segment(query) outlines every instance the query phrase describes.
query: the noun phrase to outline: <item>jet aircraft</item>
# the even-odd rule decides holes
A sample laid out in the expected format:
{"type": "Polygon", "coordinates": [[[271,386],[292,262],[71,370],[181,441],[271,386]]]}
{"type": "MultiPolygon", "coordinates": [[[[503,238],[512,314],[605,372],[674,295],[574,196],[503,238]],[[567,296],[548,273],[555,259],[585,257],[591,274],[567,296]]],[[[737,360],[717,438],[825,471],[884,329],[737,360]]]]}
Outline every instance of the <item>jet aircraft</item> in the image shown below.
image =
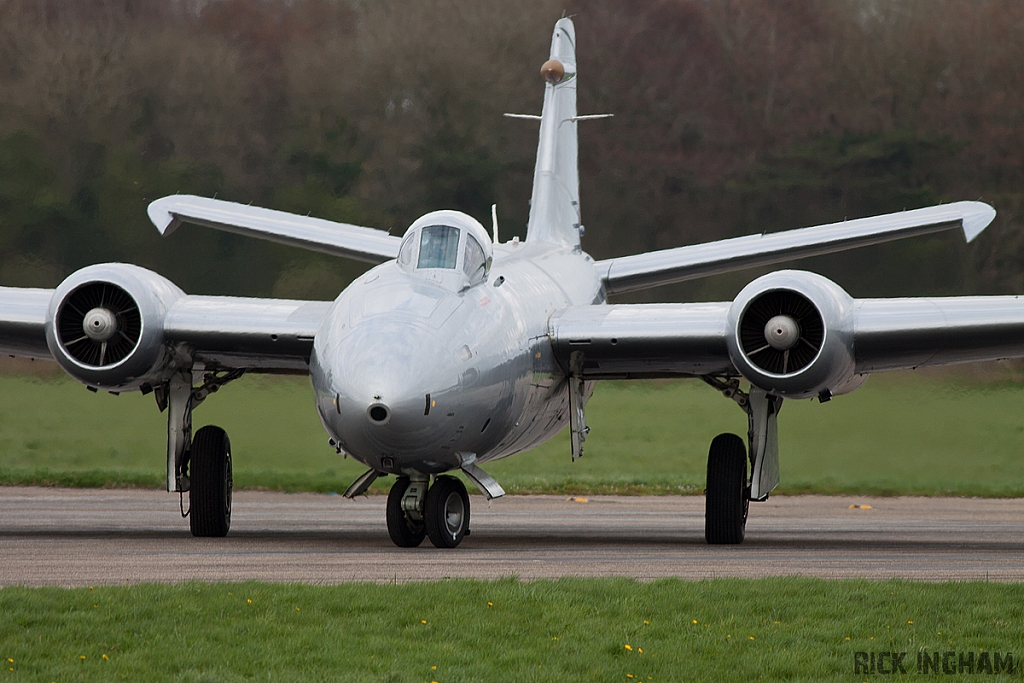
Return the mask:
{"type": "Polygon", "coordinates": [[[344,494],[361,495],[379,476],[396,476],[385,506],[388,533],[397,546],[418,547],[427,536],[436,547],[457,547],[470,529],[470,501],[461,480],[446,473],[461,471],[489,498],[505,493],[482,465],[532,448],[569,427],[573,459],[582,455],[588,431],[584,408],[596,382],[607,379],[699,377],[747,413],[748,432],[715,437],[708,455],[705,536],[709,543],[741,543],[750,501],[764,501],[779,482],[777,416],[784,399],[826,400],[857,389],[872,372],[1024,355],[1024,302],[1015,296],[854,299],[835,283],[810,271],[782,270],[756,278],[731,301],[712,303],[608,304],[608,295],[951,229],[961,229],[969,242],[991,222],[996,212],[983,202],[963,202],[770,234],[760,234],[598,261],[582,250],[577,153],[577,115],[575,25],[566,17],[555,24],[549,57],[541,69],[545,93],[541,116],[514,115],[539,122],[539,139],[526,239],[502,242],[469,215],[453,210],[430,212],[412,223],[401,238],[373,229],[194,196],[173,195],[152,202],[148,216],[164,236],[186,222],[377,264],[329,302],[188,295],[160,274],[133,265],[110,263],[88,266],[70,275],[56,289],[0,288],[0,353],[54,360],[71,376],[94,390],[150,392],[167,415],[166,490],[189,495],[191,532],[197,536],[224,536],[231,526],[232,456],[228,434],[212,425],[192,433],[192,413],[209,395],[246,372],[309,373],[317,411],[332,446],[368,468],[344,494]]]}

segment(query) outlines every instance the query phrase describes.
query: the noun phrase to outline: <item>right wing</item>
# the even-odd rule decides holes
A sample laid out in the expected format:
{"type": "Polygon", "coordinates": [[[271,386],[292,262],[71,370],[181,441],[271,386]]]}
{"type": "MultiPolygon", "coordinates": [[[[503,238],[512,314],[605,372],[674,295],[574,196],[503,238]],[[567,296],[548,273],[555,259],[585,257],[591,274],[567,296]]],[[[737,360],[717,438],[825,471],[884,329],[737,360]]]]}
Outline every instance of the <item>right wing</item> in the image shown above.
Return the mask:
{"type": "Polygon", "coordinates": [[[168,343],[183,344],[190,350],[192,359],[210,367],[243,368],[254,370],[285,372],[307,372],[315,334],[332,302],[211,296],[186,296],[174,303],[167,313],[164,323],[165,338],[168,343]]]}
{"type": "Polygon", "coordinates": [[[950,204],[775,233],[758,234],[604,260],[595,264],[609,293],[628,292],[751,267],[772,264],[956,228],[962,228],[967,242],[973,240],[995,217],[995,210],[983,202],[958,202],[950,204]]]}
{"type": "Polygon", "coordinates": [[[23,288],[0,286],[0,353],[16,357],[39,359],[50,359],[51,355],[46,344],[45,327],[48,307],[54,291],[53,289],[23,288]]]}
{"type": "MultiPolygon", "coordinates": [[[[332,302],[214,296],[184,296],[175,300],[163,317],[164,343],[174,346],[182,344],[192,360],[213,368],[239,368],[275,372],[307,372],[314,336],[332,302]]],[[[46,340],[47,312],[55,290],[27,288],[0,287],[0,352],[18,358],[53,359],[46,340]]]]}
{"type": "Polygon", "coordinates": [[[230,202],[188,195],[172,195],[153,201],[148,208],[148,215],[161,234],[168,235],[185,222],[330,254],[373,263],[381,263],[397,257],[401,239],[379,230],[230,202]]]}

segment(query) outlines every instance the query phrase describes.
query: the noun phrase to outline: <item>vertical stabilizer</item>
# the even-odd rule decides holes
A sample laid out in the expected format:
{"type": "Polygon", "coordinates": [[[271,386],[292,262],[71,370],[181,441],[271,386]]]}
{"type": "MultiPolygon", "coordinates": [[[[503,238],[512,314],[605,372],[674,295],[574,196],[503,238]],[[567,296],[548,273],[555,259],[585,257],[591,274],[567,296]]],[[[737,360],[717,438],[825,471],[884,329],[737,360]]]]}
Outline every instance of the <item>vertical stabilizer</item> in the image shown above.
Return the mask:
{"type": "Polygon", "coordinates": [[[540,240],[572,246],[579,246],[579,191],[577,157],[576,82],[575,30],[571,19],[563,18],[556,23],[553,34],[549,62],[545,63],[542,73],[546,81],[527,235],[527,240],[540,240]]]}

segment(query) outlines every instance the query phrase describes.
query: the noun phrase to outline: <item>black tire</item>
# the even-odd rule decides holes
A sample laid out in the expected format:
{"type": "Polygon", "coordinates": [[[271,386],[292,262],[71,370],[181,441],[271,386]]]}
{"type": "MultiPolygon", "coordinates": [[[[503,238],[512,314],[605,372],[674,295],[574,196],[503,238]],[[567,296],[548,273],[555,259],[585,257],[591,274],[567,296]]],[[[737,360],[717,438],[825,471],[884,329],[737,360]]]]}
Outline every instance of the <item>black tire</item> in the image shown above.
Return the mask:
{"type": "Polygon", "coordinates": [[[192,535],[198,537],[222,537],[227,534],[230,526],[233,482],[230,443],[227,433],[221,428],[214,426],[206,426],[198,430],[192,441],[190,456],[190,526],[192,535]]]}
{"type": "Polygon", "coordinates": [[[440,548],[456,548],[468,532],[470,519],[470,505],[466,488],[459,479],[449,476],[438,476],[427,493],[424,517],[427,535],[434,546],[440,548]]]}
{"type": "Polygon", "coordinates": [[[396,546],[407,548],[416,547],[421,544],[426,534],[423,522],[417,522],[408,518],[402,508],[402,500],[411,481],[408,477],[399,477],[391,488],[388,497],[386,511],[386,518],[389,535],[396,546]]]}
{"type": "Polygon", "coordinates": [[[725,433],[715,437],[710,446],[708,459],[707,474],[705,526],[705,537],[708,544],[737,544],[743,542],[749,503],[749,497],[747,481],[747,461],[746,448],[742,439],[734,434],[725,433]]]}

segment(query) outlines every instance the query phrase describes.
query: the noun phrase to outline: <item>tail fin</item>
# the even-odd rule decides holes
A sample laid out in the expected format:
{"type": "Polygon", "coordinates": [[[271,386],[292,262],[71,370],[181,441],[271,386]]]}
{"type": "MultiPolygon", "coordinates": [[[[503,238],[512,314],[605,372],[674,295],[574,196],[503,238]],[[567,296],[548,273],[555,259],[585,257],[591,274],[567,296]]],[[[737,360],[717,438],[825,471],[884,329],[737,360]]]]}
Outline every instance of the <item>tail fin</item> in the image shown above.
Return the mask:
{"type": "Polygon", "coordinates": [[[544,75],[546,83],[527,235],[527,239],[552,242],[569,246],[578,246],[580,242],[579,230],[580,226],[577,135],[575,29],[570,18],[562,18],[555,24],[549,57],[560,64],[545,63],[544,75]]]}

